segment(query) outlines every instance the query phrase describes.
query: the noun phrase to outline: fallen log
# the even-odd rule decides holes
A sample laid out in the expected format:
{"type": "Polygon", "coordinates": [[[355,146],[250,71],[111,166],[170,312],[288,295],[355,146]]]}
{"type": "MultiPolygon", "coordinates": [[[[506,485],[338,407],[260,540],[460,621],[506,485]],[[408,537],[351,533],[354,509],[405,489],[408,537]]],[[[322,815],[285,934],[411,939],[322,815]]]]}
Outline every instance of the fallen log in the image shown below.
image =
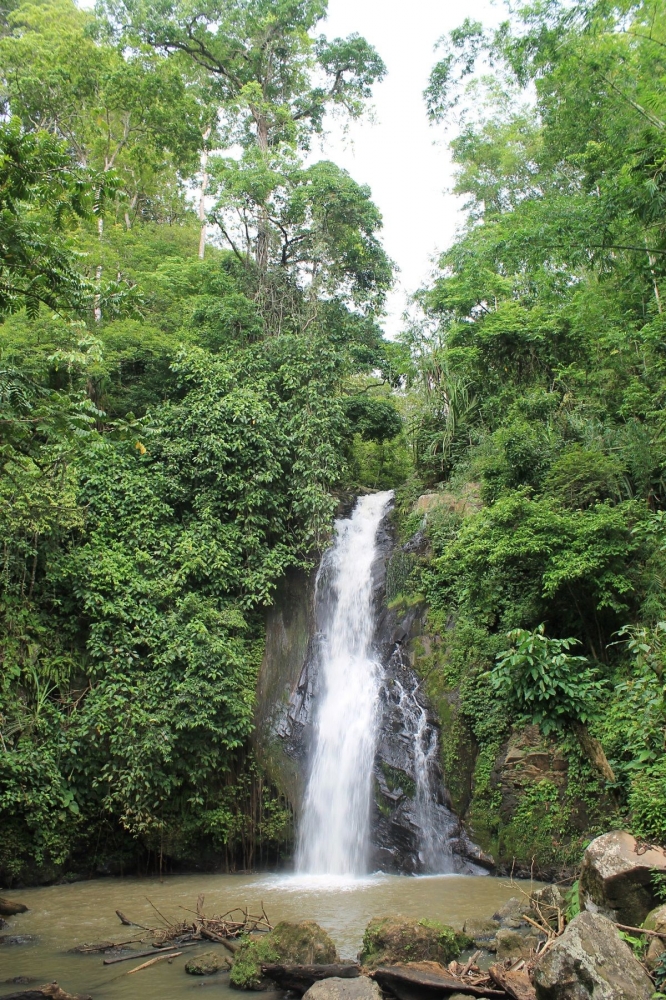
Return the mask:
{"type": "Polygon", "coordinates": [[[434,993],[455,992],[468,994],[479,997],[506,997],[505,991],[484,986],[471,984],[460,978],[436,972],[410,968],[409,964],[380,967],[370,974],[381,986],[398,997],[398,1000],[416,1000],[421,997],[425,998],[432,997],[434,993]]]}
{"type": "Polygon", "coordinates": [[[48,997],[51,1000],[93,1000],[89,995],[73,995],[64,991],[55,983],[48,984],[23,991],[4,994],[0,997],[0,1000],[47,1000],[48,997]]]}
{"type": "Polygon", "coordinates": [[[134,938],[120,942],[114,942],[110,941],[93,943],[85,943],[75,946],[67,951],[70,954],[88,954],[102,952],[123,947],[136,943],[140,943],[141,939],[134,938]]]}
{"type": "Polygon", "coordinates": [[[505,969],[502,965],[496,964],[488,968],[488,973],[493,981],[499,988],[504,990],[514,1000],[536,1000],[536,995],[535,990],[525,971],[513,971],[505,969]]]}
{"type": "Polygon", "coordinates": [[[178,951],[168,954],[162,954],[157,956],[137,967],[136,967],[125,974],[130,975],[149,967],[164,959],[168,958],[172,959],[182,955],[182,951],[178,951]]]}
{"type": "Polygon", "coordinates": [[[134,926],[144,930],[150,931],[153,929],[137,923],[133,921],[124,914],[119,910],[115,910],[116,914],[119,918],[121,922],[124,926],[134,926]]]}
{"type": "Polygon", "coordinates": [[[11,916],[28,911],[28,907],[21,903],[0,897],[0,916],[11,916]]]}
{"type": "Polygon", "coordinates": [[[126,955],[107,958],[103,960],[103,965],[109,965],[148,956],[159,955],[169,953],[173,953],[176,949],[188,947],[193,947],[195,943],[190,944],[176,944],[166,947],[158,949],[152,948],[148,950],[138,952],[133,952],[126,955]]]}
{"type": "Polygon", "coordinates": [[[266,964],[261,966],[262,973],[283,989],[293,991],[303,995],[315,982],[334,977],[341,978],[357,978],[360,974],[360,966],[355,963],[336,963],[323,965],[296,965],[266,964]]]}
{"type": "Polygon", "coordinates": [[[232,954],[236,953],[240,947],[240,942],[235,941],[225,938],[206,928],[202,927],[200,930],[201,937],[221,944],[227,948],[232,954]]]}

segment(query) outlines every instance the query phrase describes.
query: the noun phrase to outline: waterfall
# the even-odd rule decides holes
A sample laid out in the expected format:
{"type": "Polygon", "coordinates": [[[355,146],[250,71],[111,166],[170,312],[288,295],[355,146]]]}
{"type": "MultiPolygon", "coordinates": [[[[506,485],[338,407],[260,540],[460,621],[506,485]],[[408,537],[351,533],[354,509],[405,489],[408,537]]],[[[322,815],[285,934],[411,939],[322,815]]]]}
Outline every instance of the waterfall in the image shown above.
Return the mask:
{"type": "Polygon", "coordinates": [[[322,559],[316,585],[317,622],[320,628],[318,708],[315,719],[312,762],[305,795],[296,856],[296,869],[302,873],[347,875],[362,874],[367,868],[373,763],[377,740],[379,694],[383,673],[372,647],[374,619],[372,604],[372,569],[375,558],[377,531],[393,493],[385,492],[360,497],[350,518],[337,520],[335,542],[322,559]]]}
{"type": "Polygon", "coordinates": [[[408,690],[395,678],[394,685],[397,692],[398,704],[403,720],[405,731],[411,734],[413,741],[415,791],[415,819],[419,829],[419,858],[425,872],[438,873],[449,873],[455,869],[451,840],[456,835],[458,827],[457,819],[442,803],[439,796],[440,786],[437,763],[439,752],[437,731],[429,722],[426,710],[418,698],[418,681],[408,690]]]}

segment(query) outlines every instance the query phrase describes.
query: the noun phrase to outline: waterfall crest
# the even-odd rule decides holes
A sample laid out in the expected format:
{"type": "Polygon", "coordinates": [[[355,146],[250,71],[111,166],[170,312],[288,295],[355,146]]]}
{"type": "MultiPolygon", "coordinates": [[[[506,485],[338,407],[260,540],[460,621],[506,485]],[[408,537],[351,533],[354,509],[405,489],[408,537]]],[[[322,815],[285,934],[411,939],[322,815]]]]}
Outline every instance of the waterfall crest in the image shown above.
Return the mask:
{"type": "Polygon", "coordinates": [[[354,875],[366,872],[368,857],[372,770],[377,738],[379,695],[382,679],[381,666],[373,651],[372,567],[375,558],[377,531],[393,493],[383,492],[359,498],[351,518],[336,521],[336,540],[323,558],[317,578],[316,599],[320,633],[318,710],[315,716],[313,757],[304,801],[295,863],[299,872],[313,874],[354,875]]]}

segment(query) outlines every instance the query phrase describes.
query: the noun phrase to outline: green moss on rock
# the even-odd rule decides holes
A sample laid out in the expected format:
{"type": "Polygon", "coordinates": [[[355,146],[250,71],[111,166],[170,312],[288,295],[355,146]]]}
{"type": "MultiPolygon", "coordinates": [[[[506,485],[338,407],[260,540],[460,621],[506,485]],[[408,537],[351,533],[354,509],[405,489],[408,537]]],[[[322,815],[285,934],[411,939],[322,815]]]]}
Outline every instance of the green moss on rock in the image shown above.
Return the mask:
{"type": "Polygon", "coordinates": [[[381,965],[387,965],[404,962],[434,961],[445,965],[458,957],[463,949],[473,945],[472,939],[448,925],[425,919],[418,921],[410,921],[397,917],[374,918],[366,928],[359,960],[367,968],[374,969],[381,965]]]}
{"type": "Polygon", "coordinates": [[[235,956],[230,978],[231,986],[242,989],[256,990],[264,987],[261,965],[271,963],[294,964],[330,964],[338,960],[335,944],[327,933],[315,921],[305,921],[298,923],[280,922],[273,931],[260,938],[245,938],[235,956]]]}

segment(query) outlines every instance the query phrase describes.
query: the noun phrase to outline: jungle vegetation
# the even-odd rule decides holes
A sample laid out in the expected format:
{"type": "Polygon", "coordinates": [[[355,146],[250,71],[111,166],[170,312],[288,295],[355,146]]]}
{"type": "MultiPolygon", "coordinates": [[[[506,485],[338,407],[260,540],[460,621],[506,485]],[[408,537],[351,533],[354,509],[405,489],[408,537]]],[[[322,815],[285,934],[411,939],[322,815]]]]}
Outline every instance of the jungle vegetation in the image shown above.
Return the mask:
{"type": "Polygon", "coordinates": [[[449,691],[457,692],[443,759],[458,806],[495,849],[546,865],[566,864],[591,830],[627,823],[641,837],[666,842],[666,417],[666,220],[666,7],[662,1],[519,4],[497,30],[467,21],[441,43],[423,105],[436,133],[449,140],[468,220],[415,300],[398,342],[384,339],[380,322],[395,268],[381,245],[381,217],[369,190],[333,163],[309,155],[330,114],[359,118],[386,67],[363,37],[324,38],[325,0],[101,1],[93,13],[67,0],[9,1],[0,15],[0,659],[0,878],[7,883],[74,874],[220,862],[249,868],[289,851],[290,815],[251,751],[254,687],[263,647],[264,614],[285,571],[316,565],[341,497],[359,489],[396,487],[401,534],[426,530],[427,554],[407,562],[401,596],[426,601],[434,654],[422,663],[430,694],[444,712],[449,691]],[[545,781],[526,791],[513,816],[502,815],[492,772],[501,743],[530,723],[569,754],[568,795],[545,781]],[[476,762],[466,790],[454,785],[463,744],[476,762]]]}

